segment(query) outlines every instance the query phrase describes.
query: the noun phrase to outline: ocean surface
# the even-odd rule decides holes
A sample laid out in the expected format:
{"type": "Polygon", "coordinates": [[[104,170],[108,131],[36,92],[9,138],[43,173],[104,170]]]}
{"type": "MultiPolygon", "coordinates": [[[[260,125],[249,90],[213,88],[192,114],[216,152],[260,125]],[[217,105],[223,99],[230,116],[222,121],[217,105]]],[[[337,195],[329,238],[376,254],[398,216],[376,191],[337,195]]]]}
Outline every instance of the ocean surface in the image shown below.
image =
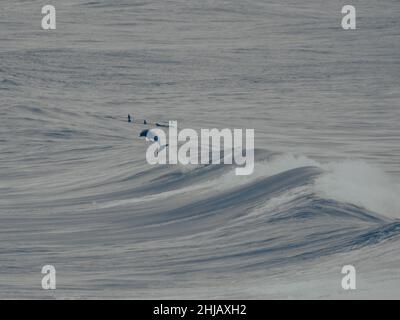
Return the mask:
{"type": "Polygon", "coordinates": [[[57,30],[41,30],[41,8],[50,1],[0,1],[0,299],[31,298],[109,298],[113,299],[184,298],[323,299],[400,298],[400,1],[352,0],[357,12],[357,30],[344,31],[341,27],[343,1],[289,0],[174,1],[92,0],[51,1],[57,11],[57,30]],[[138,119],[157,121],[177,120],[179,128],[254,128],[256,168],[252,176],[236,176],[232,165],[187,166],[181,165],[148,165],[144,156],[148,144],[137,136],[144,125],[126,122],[128,112],[138,119]],[[342,290],[342,266],[351,264],[356,268],[357,290],[342,290]],[[43,265],[56,267],[57,290],[43,290],[41,285],[43,265]]]}

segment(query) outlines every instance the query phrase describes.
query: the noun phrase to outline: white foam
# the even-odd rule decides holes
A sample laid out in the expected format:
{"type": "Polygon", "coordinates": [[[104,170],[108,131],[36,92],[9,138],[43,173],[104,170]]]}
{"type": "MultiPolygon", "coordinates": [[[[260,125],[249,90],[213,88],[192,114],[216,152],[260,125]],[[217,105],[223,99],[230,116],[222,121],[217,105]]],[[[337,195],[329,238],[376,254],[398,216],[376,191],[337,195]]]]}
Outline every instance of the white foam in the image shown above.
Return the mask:
{"type": "Polygon", "coordinates": [[[283,172],[293,169],[301,167],[311,166],[315,166],[319,167],[321,165],[315,161],[304,156],[298,156],[291,154],[282,154],[284,155],[275,156],[268,160],[256,162],[253,174],[246,176],[236,176],[234,169],[225,174],[220,178],[220,182],[226,185],[233,185],[235,186],[247,183],[259,178],[265,178],[283,172]]]}
{"type": "Polygon", "coordinates": [[[384,171],[377,167],[362,161],[354,161],[350,160],[336,163],[329,163],[322,166],[326,173],[315,180],[315,189],[316,193],[324,197],[330,198],[342,202],[351,203],[365,208],[375,212],[393,217],[400,217],[400,188],[384,171]]]}
{"type": "Polygon", "coordinates": [[[387,173],[375,165],[359,160],[347,160],[336,162],[320,163],[305,156],[298,156],[291,154],[285,154],[274,157],[270,160],[256,163],[254,174],[250,176],[233,177],[233,172],[226,174],[223,179],[240,184],[248,182],[253,179],[271,176],[291,169],[308,166],[314,166],[321,169],[325,172],[316,180],[312,190],[319,196],[341,202],[350,203],[389,217],[400,218],[400,185],[396,184],[387,173]]]}

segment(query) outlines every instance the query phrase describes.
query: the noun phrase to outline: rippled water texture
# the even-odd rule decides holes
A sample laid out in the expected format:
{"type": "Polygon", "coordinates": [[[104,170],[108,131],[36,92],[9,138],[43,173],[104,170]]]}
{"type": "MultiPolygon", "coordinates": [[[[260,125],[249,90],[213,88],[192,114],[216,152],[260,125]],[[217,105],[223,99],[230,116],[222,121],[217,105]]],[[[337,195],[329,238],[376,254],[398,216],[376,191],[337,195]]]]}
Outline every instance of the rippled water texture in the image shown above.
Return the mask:
{"type": "Polygon", "coordinates": [[[132,0],[52,1],[57,11],[57,31],[41,30],[41,8],[46,2],[2,0],[0,8],[0,298],[285,298],[399,298],[400,191],[400,6],[398,1],[352,1],[357,10],[357,31],[344,31],[341,27],[341,1],[295,1],[234,0],[230,1],[136,1],[132,0]],[[236,176],[231,165],[187,166],[179,165],[149,166],[145,159],[146,143],[137,136],[144,126],[125,122],[128,112],[136,118],[157,121],[177,120],[180,128],[255,128],[255,173],[247,177],[236,176]],[[355,265],[357,272],[357,290],[349,292],[341,288],[341,267],[347,264],[355,265]],[[57,290],[41,290],[41,267],[48,263],[57,269],[57,290]]]}

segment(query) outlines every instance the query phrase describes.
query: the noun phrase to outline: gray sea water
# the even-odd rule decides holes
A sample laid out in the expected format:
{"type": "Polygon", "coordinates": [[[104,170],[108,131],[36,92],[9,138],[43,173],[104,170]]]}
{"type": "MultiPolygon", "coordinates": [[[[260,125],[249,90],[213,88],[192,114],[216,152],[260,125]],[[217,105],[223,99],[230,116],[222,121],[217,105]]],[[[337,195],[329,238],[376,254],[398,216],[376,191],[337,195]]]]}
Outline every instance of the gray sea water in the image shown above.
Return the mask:
{"type": "Polygon", "coordinates": [[[352,0],[357,12],[357,29],[344,31],[341,27],[343,1],[285,0],[178,1],[90,0],[51,1],[57,11],[57,30],[41,30],[41,8],[50,1],[0,1],[0,298],[111,298],[116,299],[171,298],[400,298],[400,199],[400,1],[352,0]],[[126,123],[128,112],[136,118],[158,121],[177,120],[180,128],[255,128],[256,172],[248,177],[234,176],[233,166],[149,166],[145,159],[146,143],[137,137],[143,125],[126,123]],[[342,265],[352,264],[357,270],[357,290],[342,290],[342,265]],[[57,269],[57,290],[42,290],[42,266],[50,264],[57,269]]]}

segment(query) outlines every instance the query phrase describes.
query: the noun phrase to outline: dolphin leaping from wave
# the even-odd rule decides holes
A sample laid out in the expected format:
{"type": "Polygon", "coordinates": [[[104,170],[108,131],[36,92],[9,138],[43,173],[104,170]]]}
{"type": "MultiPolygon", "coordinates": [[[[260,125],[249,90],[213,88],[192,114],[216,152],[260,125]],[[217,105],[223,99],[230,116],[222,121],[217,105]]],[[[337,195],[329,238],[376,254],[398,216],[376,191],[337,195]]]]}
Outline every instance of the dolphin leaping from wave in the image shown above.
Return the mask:
{"type": "Polygon", "coordinates": [[[159,135],[157,133],[157,129],[145,129],[141,131],[139,136],[142,137],[143,137],[147,140],[145,141],[151,141],[155,142],[159,144],[159,148],[157,152],[157,154],[161,151],[168,147],[168,144],[165,144],[161,145],[161,143],[159,135]]]}

